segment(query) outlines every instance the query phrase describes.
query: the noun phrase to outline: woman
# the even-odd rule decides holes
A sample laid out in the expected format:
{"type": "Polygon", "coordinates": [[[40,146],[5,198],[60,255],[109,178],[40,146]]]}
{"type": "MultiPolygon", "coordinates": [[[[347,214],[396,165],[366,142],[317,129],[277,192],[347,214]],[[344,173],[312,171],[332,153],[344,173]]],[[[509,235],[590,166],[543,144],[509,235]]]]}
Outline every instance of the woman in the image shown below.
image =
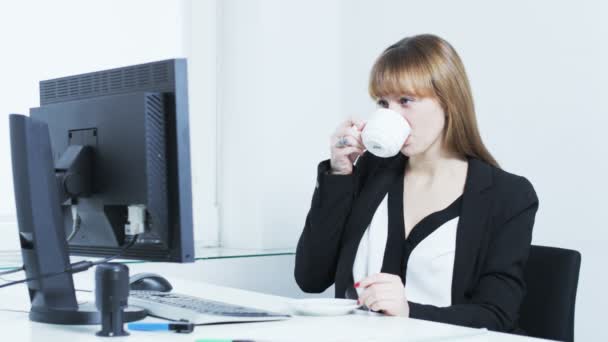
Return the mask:
{"type": "Polygon", "coordinates": [[[507,332],[518,331],[518,313],[525,291],[523,272],[527,260],[538,201],[534,188],[527,179],[502,170],[483,144],[477,126],[470,86],[461,60],[451,45],[436,35],[419,35],[403,39],[385,50],[372,67],[369,87],[370,93],[380,106],[400,113],[411,125],[411,134],[396,157],[380,158],[364,151],[360,134],[366,123],[349,120],[340,125],[331,139],[331,159],[319,163],[317,184],[305,225],[297,247],[295,278],[302,291],[320,293],[335,283],[335,297],[344,298],[349,287],[357,288],[360,303],[383,313],[507,332]]]}

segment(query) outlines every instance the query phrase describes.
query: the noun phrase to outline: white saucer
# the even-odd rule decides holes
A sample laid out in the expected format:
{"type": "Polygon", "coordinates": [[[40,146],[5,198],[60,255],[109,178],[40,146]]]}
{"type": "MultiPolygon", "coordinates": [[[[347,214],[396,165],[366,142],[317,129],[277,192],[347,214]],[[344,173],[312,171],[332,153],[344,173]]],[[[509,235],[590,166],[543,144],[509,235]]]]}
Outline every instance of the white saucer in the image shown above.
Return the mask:
{"type": "Polygon", "coordinates": [[[295,312],[302,315],[321,316],[335,316],[348,314],[360,307],[356,300],[333,298],[317,298],[313,299],[301,299],[289,301],[289,304],[295,312]]]}

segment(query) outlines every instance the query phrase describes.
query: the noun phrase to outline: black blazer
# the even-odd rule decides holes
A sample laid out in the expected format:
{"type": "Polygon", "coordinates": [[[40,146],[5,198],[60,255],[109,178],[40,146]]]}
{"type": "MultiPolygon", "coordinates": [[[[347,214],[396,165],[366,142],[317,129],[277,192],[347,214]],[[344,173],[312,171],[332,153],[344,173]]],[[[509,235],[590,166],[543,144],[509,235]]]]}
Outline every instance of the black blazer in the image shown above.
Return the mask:
{"type": "MultiPolygon", "coordinates": [[[[525,178],[511,174],[475,158],[468,158],[468,168],[460,217],[458,222],[451,296],[453,304],[447,308],[410,302],[410,317],[473,327],[485,327],[495,331],[513,332],[518,330],[518,312],[526,290],[523,275],[531,243],[532,230],[538,205],[538,199],[531,183],[525,178]]],[[[352,268],[359,243],[377,208],[388,191],[402,177],[407,159],[401,153],[395,157],[386,159],[375,157],[367,152],[359,158],[352,175],[330,175],[329,160],[319,163],[317,182],[311,205],[296,251],[295,279],[304,292],[320,293],[335,283],[335,297],[344,298],[346,288],[353,285],[352,268]]]]}

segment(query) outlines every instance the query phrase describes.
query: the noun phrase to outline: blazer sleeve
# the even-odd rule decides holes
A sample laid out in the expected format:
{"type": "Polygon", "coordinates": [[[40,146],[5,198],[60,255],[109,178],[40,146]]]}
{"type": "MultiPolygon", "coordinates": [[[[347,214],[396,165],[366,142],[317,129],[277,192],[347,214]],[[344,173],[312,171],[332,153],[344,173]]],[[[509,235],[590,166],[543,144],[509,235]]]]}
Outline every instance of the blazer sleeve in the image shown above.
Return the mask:
{"type": "Polygon", "coordinates": [[[357,193],[362,173],[366,168],[367,158],[365,154],[360,157],[351,175],[335,175],[329,174],[330,168],[329,160],[324,161],[319,164],[317,171],[317,183],[312,198],[311,207],[306,218],[304,229],[297,244],[295,266],[295,278],[298,285],[304,292],[315,293],[323,292],[334,283],[335,275],[344,227],[351,211],[352,204],[357,193]]]}
{"type": "Polygon", "coordinates": [[[484,265],[481,272],[479,280],[471,296],[469,303],[453,305],[448,307],[439,307],[410,302],[410,317],[446,323],[493,330],[498,331],[513,331],[516,327],[520,306],[525,293],[525,283],[523,278],[524,268],[526,264],[531,243],[533,225],[538,207],[538,199],[532,186],[525,178],[521,177],[519,196],[514,199],[512,209],[495,228],[490,238],[484,265]]]}

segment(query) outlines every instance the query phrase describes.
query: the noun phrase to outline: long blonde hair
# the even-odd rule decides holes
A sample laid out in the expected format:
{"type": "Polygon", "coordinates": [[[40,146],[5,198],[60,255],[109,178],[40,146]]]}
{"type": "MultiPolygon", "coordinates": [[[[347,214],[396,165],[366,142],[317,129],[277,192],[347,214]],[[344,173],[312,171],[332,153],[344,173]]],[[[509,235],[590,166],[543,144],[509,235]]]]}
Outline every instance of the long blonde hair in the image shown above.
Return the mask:
{"type": "Polygon", "coordinates": [[[369,92],[372,98],[376,99],[390,95],[409,95],[435,98],[441,105],[446,115],[446,126],[444,130],[444,142],[447,148],[461,155],[480,159],[496,167],[500,167],[483,143],[478,128],[470,85],[461,59],[453,47],[445,40],[437,36],[429,34],[424,34],[405,38],[390,46],[378,57],[372,69],[369,84],[369,92]]]}

